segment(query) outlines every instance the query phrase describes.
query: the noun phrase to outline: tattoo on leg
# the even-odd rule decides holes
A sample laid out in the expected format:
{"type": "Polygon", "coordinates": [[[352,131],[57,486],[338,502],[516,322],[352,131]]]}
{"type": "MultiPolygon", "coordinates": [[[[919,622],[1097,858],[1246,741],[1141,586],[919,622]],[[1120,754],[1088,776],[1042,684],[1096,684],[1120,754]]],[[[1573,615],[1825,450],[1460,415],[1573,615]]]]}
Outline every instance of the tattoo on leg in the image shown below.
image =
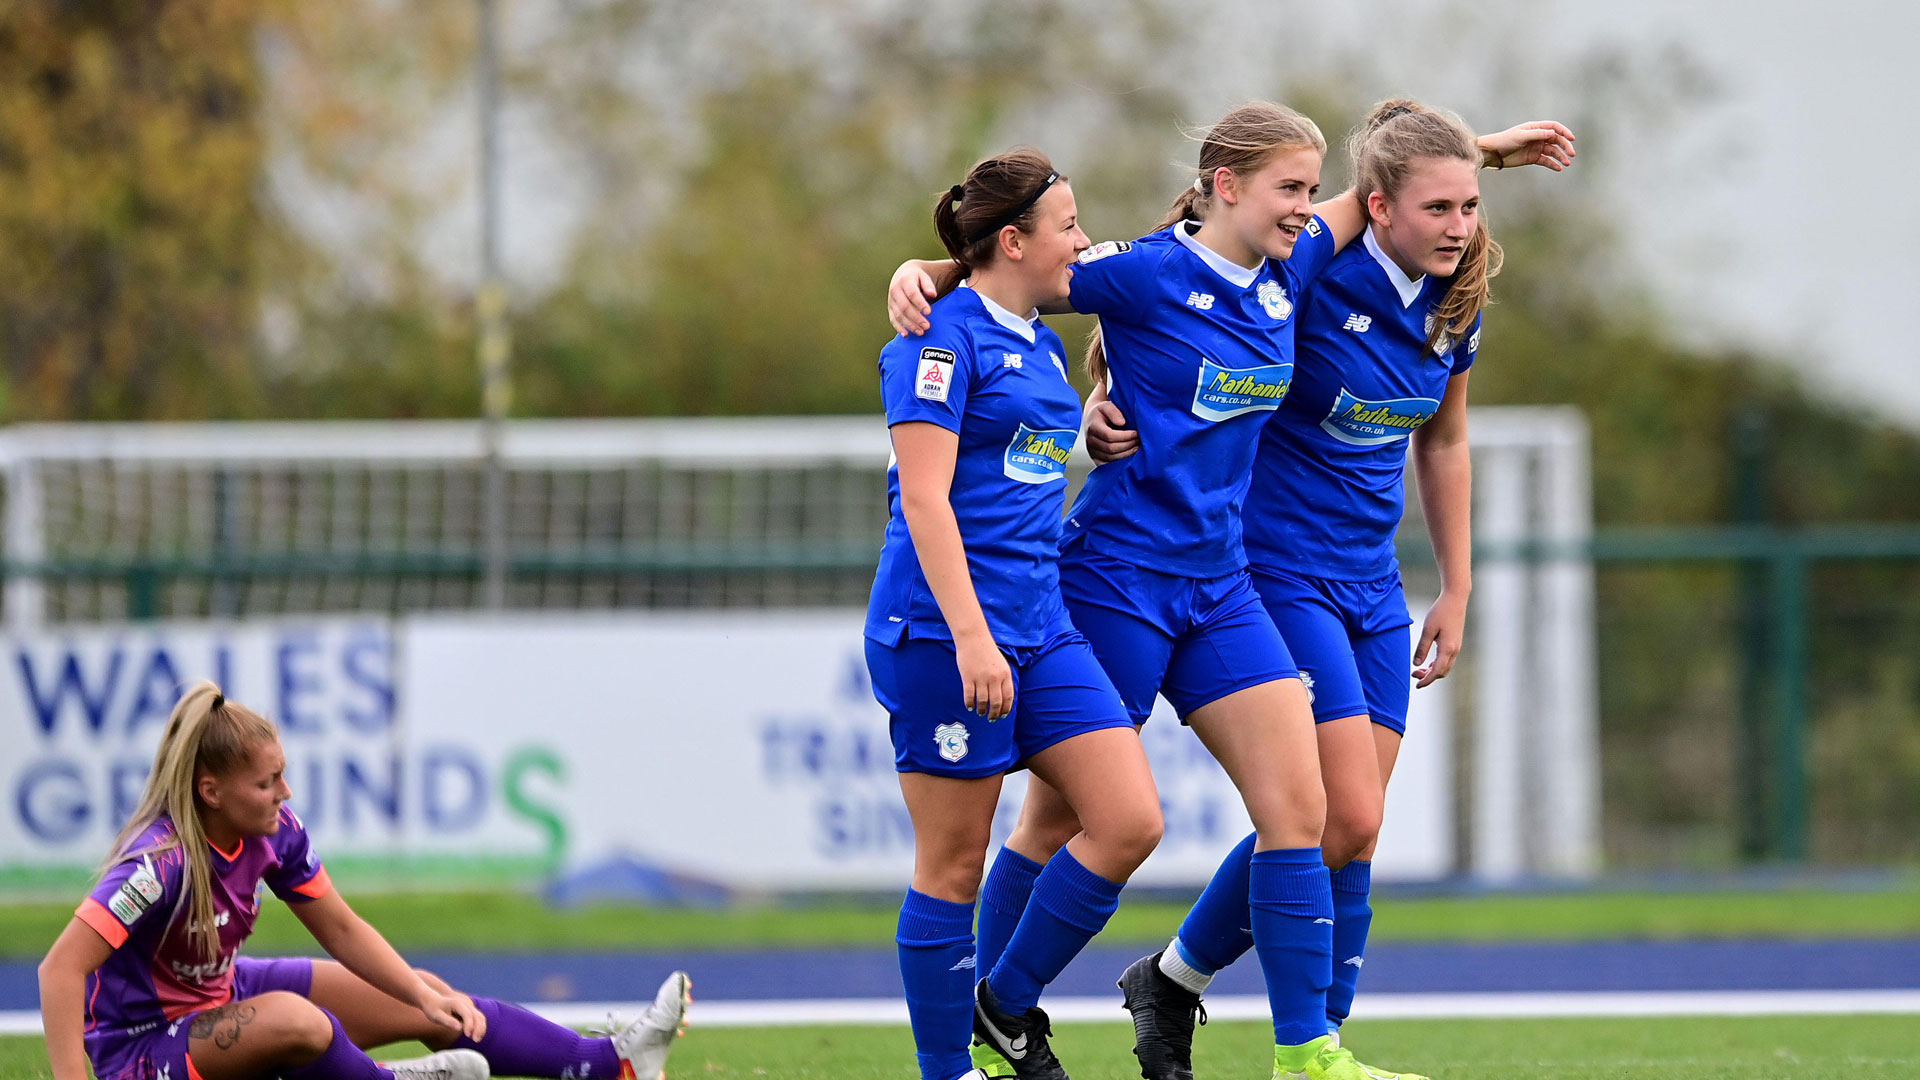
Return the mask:
{"type": "Polygon", "coordinates": [[[189,1031],[190,1039],[212,1039],[217,1048],[224,1051],[232,1048],[239,1041],[242,1027],[252,1022],[256,1015],[256,1007],[242,1003],[229,1003],[194,1015],[189,1031]]]}

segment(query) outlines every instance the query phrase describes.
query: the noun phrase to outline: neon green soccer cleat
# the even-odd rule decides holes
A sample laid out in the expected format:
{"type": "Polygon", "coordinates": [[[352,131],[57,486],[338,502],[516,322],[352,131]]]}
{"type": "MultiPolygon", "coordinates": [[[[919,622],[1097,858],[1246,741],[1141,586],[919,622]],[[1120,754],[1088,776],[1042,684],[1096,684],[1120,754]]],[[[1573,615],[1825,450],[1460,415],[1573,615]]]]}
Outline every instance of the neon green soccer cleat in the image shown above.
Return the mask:
{"type": "MultiPolygon", "coordinates": [[[[1431,1080],[1422,1074],[1392,1072],[1357,1062],[1357,1057],[1355,1060],[1365,1076],[1371,1080],[1431,1080]]],[[[1341,1046],[1339,1032],[1329,1033],[1333,1046],[1337,1048],[1341,1046]]]]}
{"type": "Polygon", "coordinates": [[[1396,1074],[1371,1069],[1361,1064],[1331,1036],[1324,1036],[1305,1044],[1275,1047],[1273,1080],[1427,1080],[1412,1074],[1396,1074]]]}
{"type": "Polygon", "coordinates": [[[997,1050],[982,1042],[976,1041],[971,1047],[971,1059],[975,1068],[989,1078],[1010,1076],[1014,1073],[1011,1065],[997,1050]]]}

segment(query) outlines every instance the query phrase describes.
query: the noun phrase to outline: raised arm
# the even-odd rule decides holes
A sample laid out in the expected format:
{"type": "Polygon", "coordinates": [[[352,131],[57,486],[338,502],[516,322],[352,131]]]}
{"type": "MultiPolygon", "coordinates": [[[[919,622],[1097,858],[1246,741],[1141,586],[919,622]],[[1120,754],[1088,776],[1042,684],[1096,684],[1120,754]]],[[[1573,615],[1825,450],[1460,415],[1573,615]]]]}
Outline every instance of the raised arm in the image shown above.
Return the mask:
{"type": "MultiPolygon", "coordinates": [[[[889,322],[899,334],[911,336],[922,336],[930,326],[928,319],[932,302],[957,287],[956,264],[951,260],[910,260],[898,267],[889,284],[887,300],[889,322]]],[[[1040,314],[1053,315],[1074,313],[1069,303],[1044,304],[1039,308],[1040,314]]]]}
{"type": "Polygon", "coordinates": [[[994,721],[1010,712],[1013,690],[1010,670],[990,632],[970,575],[964,546],[949,496],[958,450],[958,435],[932,422],[915,421],[894,424],[889,428],[897,459],[902,512],[924,575],[952,635],[967,708],[994,721]]]}
{"type": "Polygon", "coordinates": [[[324,950],[354,975],[398,1001],[414,1005],[435,1025],[478,1041],[485,1034],[485,1016],[464,995],[443,993],[426,983],[379,932],[354,912],[337,891],[329,891],[320,897],[288,905],[324,950]]]}
{"type": "Polygon", "coordinates": [[[85,980],[111,957],[114,947],[97,931],[76,917],[70,920],[38,968],[42,1021],[52,1080],[89,1080],[91,1071],[84,1044],[85,980]]]}

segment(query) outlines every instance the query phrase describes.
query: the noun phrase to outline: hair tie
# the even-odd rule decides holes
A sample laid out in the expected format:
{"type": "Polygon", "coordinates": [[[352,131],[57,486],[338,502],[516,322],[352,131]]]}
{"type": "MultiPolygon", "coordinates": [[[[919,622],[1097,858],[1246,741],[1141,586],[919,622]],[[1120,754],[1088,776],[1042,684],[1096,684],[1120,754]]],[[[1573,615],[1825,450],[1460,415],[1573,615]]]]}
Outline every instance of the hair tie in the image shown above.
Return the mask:
{"type": "Polygon", "coordinates": [[[970,246],[997,233],[1003,228],[1015,222],[1045,194],[1059,179],[1059,173],[1051,170],[1038,187],[1017,206],[988,225],[965,239],[966,246],[970,246]]]}
{"type": "Polygon", "coordinates": [[[1414,114],[1414,109],[1404,105],[1396,105],[1386,111],[1375,123],[1376,128],[1382,126],[1386,123],[1401,116],[1414,114]]]}
{"type": "Polygon", "coordinates": [[[963,199],[964,190],[962,184],[955,184],[949,189],[948,196],[949,202],[954,203],[960,203],[963,199]]]}
{"type": "Polygon", "coordinates": [[[1197,176],[1194,181],[1193,186],[1193,190],[1198,194],[1203,196],[1206,194],[1204,186],[1204,178],[1197,176]]]}
{"type": "Polygon", "coordinates": [[[217,691],[209,708],[210,712],[217,711],[223,706],[226,700],[222,692],[217,691]]]}

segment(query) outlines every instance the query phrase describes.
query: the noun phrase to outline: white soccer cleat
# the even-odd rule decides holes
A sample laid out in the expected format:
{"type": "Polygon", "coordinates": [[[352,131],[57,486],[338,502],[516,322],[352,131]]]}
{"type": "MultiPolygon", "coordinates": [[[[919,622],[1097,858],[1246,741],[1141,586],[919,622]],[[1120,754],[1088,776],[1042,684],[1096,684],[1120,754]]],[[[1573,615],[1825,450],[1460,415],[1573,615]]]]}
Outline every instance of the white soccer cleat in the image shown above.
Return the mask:
{"type": "Polygon", "coordinates": [[[689,975],[683,971],[675,971],[662,983],[651,1006],[637,1019],[616,1029],[612,1037],[615,1049],[635,1080],[662,1080],[665,1075],[664,1068],[673,1040],[685,1033],[691,1000],[689,975]]]}
{"type": "Polygon", "coordinates": [[[470,1049],[454,1049],[436,1052],[419,1058],[381,1063],[383,1067],[392,1071],[396,1080],[490,1080],[490,1068],[487,1061],[478,1051],[470,1049]]]}

